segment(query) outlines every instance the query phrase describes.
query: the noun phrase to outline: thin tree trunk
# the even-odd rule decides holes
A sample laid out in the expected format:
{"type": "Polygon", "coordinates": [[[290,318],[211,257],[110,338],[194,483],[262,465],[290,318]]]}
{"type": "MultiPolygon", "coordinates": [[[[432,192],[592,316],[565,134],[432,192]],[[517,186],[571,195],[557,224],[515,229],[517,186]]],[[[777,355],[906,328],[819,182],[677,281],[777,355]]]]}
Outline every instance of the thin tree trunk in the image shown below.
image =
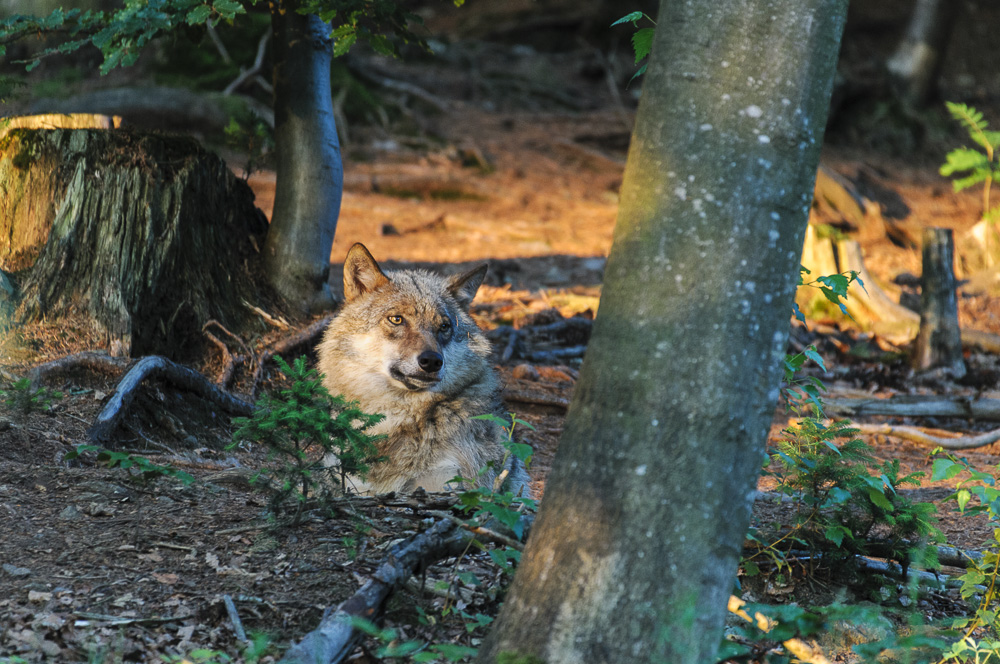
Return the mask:
{"type": "Polygon", "coordinates": [[[915,342],[912,366],[920,371],[943,366],[956,380],[965,375],[966,369],[962,353],[962,342],[958,319],[956,285],[953,268],[954,245],[952,229],[928,227],[923,232],[920,328],[915,342]]]}
{"type": "Polygon", "coordinates": [[[663,0],[623,182],[620,207],[598,315],[540,513],[510,593],[477,661],[543,661],[549,663],[669,662],[673,664],[713,662],[749,519],[756,478],[775,405],[801,253],[846,7],[846,0],[723,0],[709,4],[663,0]]]}
{"type": "Polygon", "coordinates": [[[924,105],[934,91],[945,53],[961,3],[956,0],[915,0],[915,6],[905,35],[894,54],[887,63],[887,67],[902,99],[909,104],[919,106],[924,105]]]}
{"type": "Polygon", "coordinates": [[[341,156],[334,118],[330,84],[330,69],[333,45],[329,26],[316,16],[297,14],[295,0],[276,0],[271,5],[274,46],[275,137],[277,164],[277,177],[273,215],[264,250],[265,268],[272,286],[291,303],[304,310],[329,308],[333,303],[328,284],[330,253],[340,209],[343,181],[341,156]]]}

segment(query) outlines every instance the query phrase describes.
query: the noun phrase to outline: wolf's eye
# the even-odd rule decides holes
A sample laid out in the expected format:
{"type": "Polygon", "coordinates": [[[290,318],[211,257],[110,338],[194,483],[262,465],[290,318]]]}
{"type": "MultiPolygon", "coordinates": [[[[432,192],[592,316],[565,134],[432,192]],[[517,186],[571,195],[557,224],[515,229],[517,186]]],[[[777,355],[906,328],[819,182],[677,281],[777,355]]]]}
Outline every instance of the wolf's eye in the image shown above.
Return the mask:
{"type": "Polygon", "coordinates": [[[391,315],[386,318],[391,324],[396,325],[400,325],[404,322],[402,316],[396,315],[391,315]]]}
{"type": "Polygon", "coordinates": [[[443,334],[444,333],[448,333],[451,329],[451,325],[450,321],[446,320],[439,326],[439,332],[443,334]]]}

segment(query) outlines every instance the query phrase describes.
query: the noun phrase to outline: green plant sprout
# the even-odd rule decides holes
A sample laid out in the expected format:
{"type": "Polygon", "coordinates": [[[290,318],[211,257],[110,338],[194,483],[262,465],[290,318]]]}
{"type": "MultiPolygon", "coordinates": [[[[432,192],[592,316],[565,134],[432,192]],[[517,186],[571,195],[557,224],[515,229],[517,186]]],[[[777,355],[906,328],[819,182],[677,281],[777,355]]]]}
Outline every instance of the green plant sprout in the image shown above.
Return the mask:
{"type": "Polygon", "coordinates": [[[138,479],[140,484],[148,484],[161,477],[170,477],[176,479],[186,486],[194,482],[194,477],[188,473],[167,465],[155,464],[144,457],[124,452],[114,451],[91,445],[80,445],[63,456],[64,460],[70,460],[77,459],[88,453],[96,453],[96,460],[98,464],[107,468],[118,468],[126,471],[130,476],[138,479]],[[133,470],[138,474],[133,476],[133,470]]]}
{"type": "Polygon", "coordinates": [[[272,467],[258,471],[252,478],[252,483],[263,482],[272,492],[270,508],[273,515],[289,497],[297,502],[292,524],[298,523],[308,498],[319,495],[332,479],[344,492],[349,474],[365,478],[371,464],[380,461],[376,443],[382,437],[369,435],[365,431],[382,420],[382,415],[365,413],[341,397],[333,397],[322,384],[322,378],[315,369],[307,369],[305,357],[299,357],[290,365],[278,355],[275,359],[280,370],[291,382],[291,386],[262,396],[251,418],[234,418],[235,431],[229,450],[246,440],[259,443],[267,449],[268,460],[276,462],[272,467]],[[329,454],[335,455],[340,464],[332,467],[323,462],[329,454]]]}
{"type": "Polygon", "coordinates": [[[983,114],[974,108],[961,103],[945,102],[950,115],[967,130],[970,138],[978,147],[959,147],[947,154],[945,163],[940,168],[940,175],[953,178],[953,188],[957,192],[983,182],[982,203],[982,211],[983,219],[990,220],[995,219],[1000,212],[1000,206],[992,207],[990,198],[992,181],[1000,181],[1000,162],[997,158],[997,151],[1000,146],[1000,132],[988,130],[988,124],[983,118],[983,114]]]}
{"type": "MultiPolygon", "coordinates": [[[[611,27],[627,23],[632,23],[636,30],[632,37],[632,42],[636,66],[648,56],[650,52],[656,24],[654,20],[643,12],[639,11],[634,11],[612,23],[611,27]],[[642,18],[648,20],[654,27],[639,28],[639,22],[642,18]]],[[[630,79],[629,83],[636,78],[644,74],[647,68],[647,63],[643,63],[630,79]]]]}
{"type": "Polygon", "coordinates": [[[41,412],[48,411],[51,407],[53,400],[62,398],[62,393],[45,387],[32,388],[29,378],[21,378],[14,381],[4,390],[0,390],[0,402],[7,408],[16,412],[26,415],[32,412],[41,412]]]}

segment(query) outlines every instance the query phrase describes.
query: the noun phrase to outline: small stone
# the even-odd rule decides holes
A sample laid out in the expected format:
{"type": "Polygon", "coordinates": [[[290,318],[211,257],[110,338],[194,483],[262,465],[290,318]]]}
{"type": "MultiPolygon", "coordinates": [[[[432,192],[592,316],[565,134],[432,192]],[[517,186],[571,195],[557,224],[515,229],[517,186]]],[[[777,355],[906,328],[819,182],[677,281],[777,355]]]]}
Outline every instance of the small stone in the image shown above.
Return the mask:
{"type": "Polygon", "coordinates": [[[71,521],[76,520],[80,517],[81,513],[74,505],[67,505],[59,514],[59,518],[63,520],[71,521]]]}
{"type": "Polygon", "coordinates": [[[23,577],[31,575],[31,570],[27,568],[18,567],[14,565],[5,563],[0,567],[7,575],[18,577],[23,577]]]}

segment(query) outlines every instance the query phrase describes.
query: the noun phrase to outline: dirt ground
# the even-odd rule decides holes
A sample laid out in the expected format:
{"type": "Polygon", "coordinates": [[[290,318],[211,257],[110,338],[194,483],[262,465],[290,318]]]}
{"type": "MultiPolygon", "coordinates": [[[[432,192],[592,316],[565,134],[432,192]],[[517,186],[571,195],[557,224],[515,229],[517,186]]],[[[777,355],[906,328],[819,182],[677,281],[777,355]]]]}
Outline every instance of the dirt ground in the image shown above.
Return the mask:
{"type": "MultiPolygon", "coordinates": [[[[230,471],[260,464],[260,451],[224,450],[233,430],[228,417],[188,394],[155,382],[145,389],[126,422],[119,448],[189,472],[198,480],[188,487],[167,478],[145,484],[123,470],[64,460],[66,452],[88,442],[86,430],[115,388],[118,375],[82,369],[47,377],[44,384],[65,394],[47,412],[0,413],[0,651],[32,661],[152,661],[205,648],[236,656],[240,649],[225,599],[229,598],[247,631],[263,631],[279,646],[312,630],[324,612],[354,592],[384,557],[389,545],[427,525],[421,511],[367,506],[353,517],[314,518],[301,527],[270,532],[260,526],[267,500],[230,471]]],[[[416,265],[451,271],[488,259],[491,273],[472,310],[494,339],[508,407],[536,428],[522,435],[535,449],[532,479],[542,495],[581,362],[581,353],[547,361],[535,353],[585,345],[584,323],[551,336],[531,336],[503,360],[511,329],[527,329],[573,317],[590,320],[597,310],[605,257],[610,247],[637,90],[623,86],[629,75],[627,54],[598,58],[590,47],[560,53],[490,42],[453,43],[449,56],[413,65],[366,55],[370,68],[433,92],[434,104],[400,96],[420,130],[403,134],[393,123],[350,126],[344,146],[346,186],[332,257],[334,290],[340,289],[339,265],[351,244],[362,241],[388,267],[416,265]]],[[[936,169],[958,137],[935,110],[912,126],[888,127],[858,94],[847,93],[838,106],[823,161],[918,236],[920,227],[935,225],[966,231],[980,216],[977,192],[954,193],[936,169]]],[[[501,575],[481,551],[436,565],[391,601],[386,617],[405,637],[476,645],[497,607],[501,575]]],[[[839,391],[880,395],[921,391],[989,396],[996,387],[996,357],[981,353],[968,355],[978,384],[920,384],[902,362],[877,364],[850,351],[860,344],[878,341],[852,329],[849,321],[831,318],[809,322],[829,367],[838,367],[830,384],[839,391]]],[[[985,27],[1000,19],[1000,10],[983,2],[971,2],[959,28],[970,38],[955,46],[942,80],[944,98],[966,100],[1000,122],[1000,70],[988,59],[985,27]]],[[[871,76],[869,63],[888,51],[902,28],[903,2],[852,15],[842,68],[855,84],[871,76]]],[[[888,287],[901,273],[920,274],[919,249],[895,245],[881,227],[855,232],[873,276],[888,287]]],[[[979,550],[994,537],[989,523],[955,514],[946,499],[954,484],[924,482],[911,495],[938,504],[941,527],[952,546],[979,550]]],[[[33,330],[35,358],[5,370],[20,376],[38,362],[94,347],[92,340],[66,338],[55,321],[33,330]]],[[[905,470],[930,473],[929,447],[889,437],[868,438],[880,458],[900,458],[905,470]]],[[[962,325],[1000,334],[1000,304],[991,296],[960,298],[962,325]]],[[[264,170],[249,178],[260,207],[270,216],[275,174],[264,170]]],[[[920,604],[928,618],[962,611],[954,593],[939,593],[920,604]]],[[[986,430],[990,423],[925,418],[905,422],[964,432],[986,430]]],[[[1000,464],[1000,444],[962,453],[981,470],[1000,464]]],[[[208,351],[197,369],[214,378],[223,367],[218,353],[208,351]]],[[[255,344],[258,350],[290,333],[277,328],[255,344]]],[[[778,517],[763,501],[756,518],[762,523],[778,517]]],[[[777,411],[772,440],[787,423],[788,414],[777,411]]],[[[354,661],[373,661],[366,649],[354,661]]]]}

